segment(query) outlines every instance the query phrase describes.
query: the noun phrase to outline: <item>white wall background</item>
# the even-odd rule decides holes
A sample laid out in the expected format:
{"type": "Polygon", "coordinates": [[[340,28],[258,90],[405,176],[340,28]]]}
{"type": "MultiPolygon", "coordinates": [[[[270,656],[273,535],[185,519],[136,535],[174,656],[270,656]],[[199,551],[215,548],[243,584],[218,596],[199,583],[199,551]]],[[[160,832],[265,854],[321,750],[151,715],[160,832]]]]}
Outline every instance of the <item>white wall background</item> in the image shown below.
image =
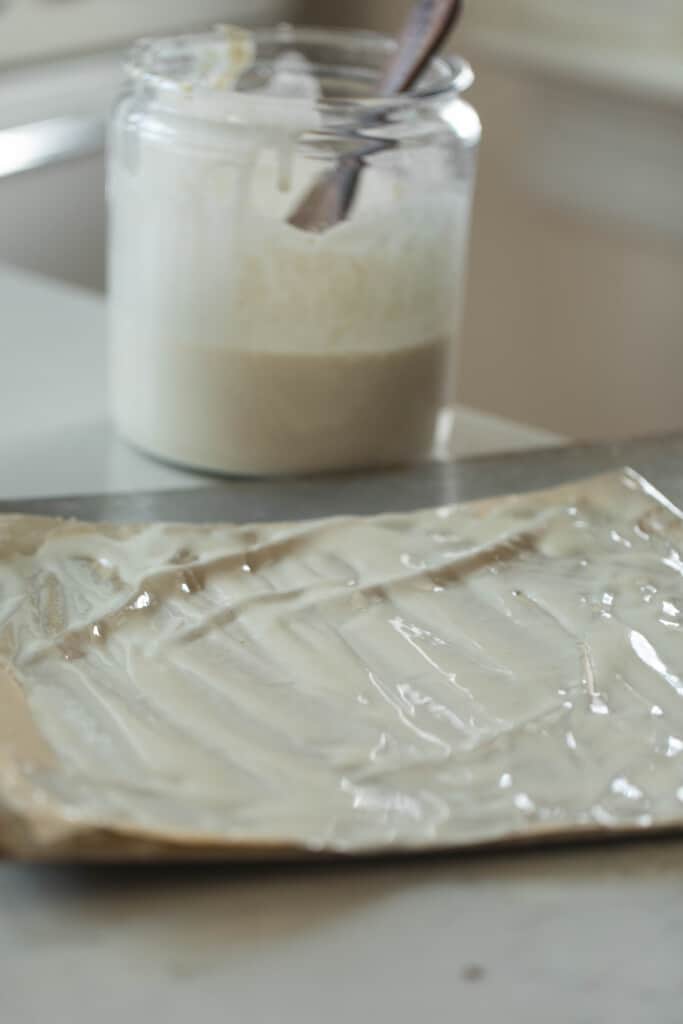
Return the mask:
{"type": "Polygon", "coordinates": [[[111,46],[141,34],[181,30],[189,26],[229,20],[253,24],[283,17],[291,12],[292,4],[287,0],[0,0],[0,66],[111,46]]]}

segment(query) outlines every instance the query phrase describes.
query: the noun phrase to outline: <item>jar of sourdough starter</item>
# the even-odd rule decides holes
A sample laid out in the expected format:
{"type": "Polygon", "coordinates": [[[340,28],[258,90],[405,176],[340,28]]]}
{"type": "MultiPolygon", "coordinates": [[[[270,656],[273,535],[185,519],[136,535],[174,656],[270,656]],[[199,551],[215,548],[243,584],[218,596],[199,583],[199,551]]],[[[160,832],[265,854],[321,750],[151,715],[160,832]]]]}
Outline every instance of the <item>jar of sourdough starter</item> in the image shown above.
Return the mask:
{"type": "Polygon", "coordinates": [[[373,33],[282,27],[252,34],[225,26],[207,34],[141,42],[127,64],[127,85],[112,118],[109,164],[110,246],[110,380],[114,419],[122,435],[148,453],[196,468],[235,474],[299,473],[404,463],[429,457],[452,376],[452,361],[462,308],[469,219],[480,127],[476,112],[460,97],[473,75],[463,60],[435,59],[413,94],[390,100],[377,98],[378,84],[397,43],[373,33]],[[304,230],[290,222],[312,188],[344,158],[361,155],[363,168],[349,217],[325,230],[304,230]]]}

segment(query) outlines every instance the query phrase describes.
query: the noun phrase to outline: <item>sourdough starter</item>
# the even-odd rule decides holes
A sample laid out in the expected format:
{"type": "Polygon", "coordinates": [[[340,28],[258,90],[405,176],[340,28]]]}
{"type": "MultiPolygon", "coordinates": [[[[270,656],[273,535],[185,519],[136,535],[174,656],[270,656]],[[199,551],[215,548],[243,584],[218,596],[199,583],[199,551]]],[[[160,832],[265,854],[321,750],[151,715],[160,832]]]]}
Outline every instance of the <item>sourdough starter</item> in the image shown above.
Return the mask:
{"type": "MultiPolygon", "coordinates": [[[[287,224],[287,217],[325,166],[295,158],[295,143],[305,125],[281,116],[284,109],[313,117],[313,107],[302,103],[271,111],[278,131],[258,125],[222,139],[217,154],[214,126],[186,139],[180,131],[114,132],[110,170],[111,233],[111,383],[114,417],[121,432],[137,445],[164,458],[211,470],[244,474],[303,472],[389,464],[416,460],[430,454],[437,417],[443,405],[460,306],[469,192],[430,190],[428,167],[423,188],[415,186],[415,153],[407,174],[402,151],[384,153],[364,174],[352,219],[322,234],[305,233],[287,224]]],[[[264,97],[258,113],[264,121],[270,100],[264,97]]]]}

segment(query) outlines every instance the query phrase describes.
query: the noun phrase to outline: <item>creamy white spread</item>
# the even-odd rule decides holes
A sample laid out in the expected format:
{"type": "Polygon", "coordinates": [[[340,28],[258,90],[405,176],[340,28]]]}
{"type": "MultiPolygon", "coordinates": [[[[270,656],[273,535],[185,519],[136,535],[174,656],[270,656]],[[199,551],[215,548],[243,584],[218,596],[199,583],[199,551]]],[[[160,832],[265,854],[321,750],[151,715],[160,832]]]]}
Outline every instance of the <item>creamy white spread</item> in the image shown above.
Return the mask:
{"type": "Polygon", "coordinates": [[[22,850],[59,842],[76,853],[92,831],[106,829],[110,853],[123,836],[223,851],[283,847],[305,851],[356,852],[465,846],[509,839],[683,825],[683,517],[634,472],[626,472],[554,491],[407,514],[258,526],[107,526],[22,517],[0,518],[0,844],[22,850]]]}

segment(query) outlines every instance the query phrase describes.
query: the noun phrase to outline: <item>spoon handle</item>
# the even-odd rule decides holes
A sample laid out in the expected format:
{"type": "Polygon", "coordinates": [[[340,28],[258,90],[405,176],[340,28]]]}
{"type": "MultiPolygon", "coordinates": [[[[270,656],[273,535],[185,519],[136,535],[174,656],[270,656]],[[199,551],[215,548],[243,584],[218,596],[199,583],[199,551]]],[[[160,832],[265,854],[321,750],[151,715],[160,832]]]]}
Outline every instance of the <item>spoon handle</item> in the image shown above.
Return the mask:
{"type": "Polygon", "coordinates": [[[412,8],[399,40],[399,44],[394,57],[387,69],[380,87],[380,95],[390,97],[410,89],[417,81],[429,62],[442,45],[462,10],[463,0],[419,0],[412,8]]]}
{"type": "MultiPolygon", "coordinates": [[[[409,90],[419,78],[431,59],[441,46],[462,10],[464,0],[418,0],[413,6],[400,38],[397,50],[384,75],[379,88],[380,95],[387,98],[409,90]]],[[[302,230],[320,233],[346,219],[350,213],[362,172],[363,160],[374,149],[371,143],[370,147],[348,155],[316,182],[288,219],[288,223],[302,230]]],[[[389,142],[375,145],[374,151],[393,145],[389,142]]]]}

